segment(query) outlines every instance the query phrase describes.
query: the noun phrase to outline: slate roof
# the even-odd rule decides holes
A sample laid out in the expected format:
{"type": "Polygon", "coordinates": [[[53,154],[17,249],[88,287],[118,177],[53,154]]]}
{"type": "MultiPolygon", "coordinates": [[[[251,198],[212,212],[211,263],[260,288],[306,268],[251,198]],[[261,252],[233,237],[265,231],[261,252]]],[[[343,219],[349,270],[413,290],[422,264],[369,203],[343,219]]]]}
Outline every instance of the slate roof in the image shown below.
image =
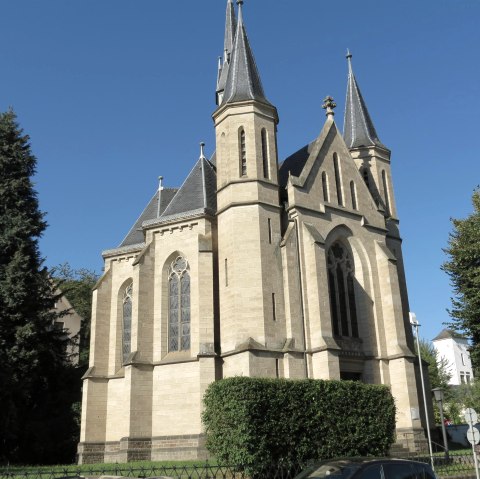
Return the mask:
{"type": "Polygon", "coordinates": [[[280,187],[284,187],[287,185],[289,174],[290,173],[294,176],[300,176],[301,173],[308,159],[316,140],[307,145],[302,148],[285,159],[281,164],[279,168],[279,183],[280,187]]]}
{"type": "MultiPolygon", "coordinates": [[[[158,191],[156,191],[152,198],[119,246],[119,248],[143,243],[144,237],[142,227],[143,222],[157,217],[158,205],[158,191]]],[[[163,212],[177,192],[179,190],[175,188],[164,188],[161,195],[160,215],[163,212]]]]}
{"type": "Polygon", "coordinates": [[[377,146],[386,148],[379,139],[360,90],[353,72],[351,60],[351,54],[347,54],[348,64],[348,75],[347,92],[344,122],[344,139],[348,148],[354,148],[364,146],[377,146]]]}
{"type": "Polygon", "coordinates": [[[226,83],[227,81],[231,56],[233,50],[234,40],[237,24],[234,7],[232,0],[228,0],[227,4],[225,29],[224,48],[224,52],[223,65],[220,66],[217,87],[217,93],[225,90],[226,83]]]}
{"type": "Polygon", "coordinates": [[[435,341],[445,339],[461,339],[465,340],[467,339],[465,335],[449,329],[444,329],[431,341],[435,341]]]}
{"type": "Polygon", "coordinates": [[[197,210],[203,209],[207,212],[216,213],[216,174],[213,165],[206,159],[200,158],[195,165],[181,187],[162,214],[159,220],[197,210]]]}
{"type": "Polygon", "coordinates": [[[257,66],[249,42],[243,20],[242,7],[240,4],[239,9],[237,27],[224,95],[222,104],[251,100],[257,100],[265,103],[270,104],[266,98],[264,92],[257,66]]]}

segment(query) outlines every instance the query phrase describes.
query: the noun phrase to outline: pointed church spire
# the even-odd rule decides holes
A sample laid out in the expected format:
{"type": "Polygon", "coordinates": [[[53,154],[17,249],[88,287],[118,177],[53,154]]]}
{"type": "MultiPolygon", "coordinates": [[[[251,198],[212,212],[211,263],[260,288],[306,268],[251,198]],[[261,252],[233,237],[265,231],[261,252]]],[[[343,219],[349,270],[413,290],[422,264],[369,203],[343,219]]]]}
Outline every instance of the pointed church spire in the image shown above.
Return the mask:
{"type": "Polygon", "coordinates": [[[380,141],[359,88],[353,72],[351,60],[352,56],[349,50],[347,50],[348,74],[347,92],[344,122],[344,138],[345,142],[349,148],[354,148],[364,146],[378,146],[386,148],[380,141]]]}
{"type": "Polygon", "coordinates": [[[230,103],[248,100],[258,100],[265,103],[269,103],[265,96],[259,73],[249,42],[243,20],[243,12],[242,10],[243,0],[236,0],[239,7],[237,27],[226,85],[223,99],[223,103],[230,103]]]}
{"type": "Polygon", "coordinates": [[[226,85],[233,47],[237,24],[233,2],[232,0],[227,0],[224,46],[223,66],[219,60],[216,94],[217,92],[217,105],[221,105],[223,98],[223,94],[226,85]]]}

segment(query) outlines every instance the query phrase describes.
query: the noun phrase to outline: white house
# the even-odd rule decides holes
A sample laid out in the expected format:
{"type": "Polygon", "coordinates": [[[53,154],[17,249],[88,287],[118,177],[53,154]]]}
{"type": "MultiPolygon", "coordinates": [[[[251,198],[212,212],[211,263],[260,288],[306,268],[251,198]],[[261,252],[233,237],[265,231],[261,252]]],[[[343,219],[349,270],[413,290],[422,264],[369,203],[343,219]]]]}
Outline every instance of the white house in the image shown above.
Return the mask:
{"type": "Polygon", "coordinates": [[[468,351],[468,340],[465,336],[448,329],[443,329],[432,341],[434,347],[438,354],[439,358],[444,358],[447,362],[447,369],[451,377],[449,383],[451,385],[459,385],[463,383],[470,383],[473,379],[473,371],[469,352],[468,351]]]}

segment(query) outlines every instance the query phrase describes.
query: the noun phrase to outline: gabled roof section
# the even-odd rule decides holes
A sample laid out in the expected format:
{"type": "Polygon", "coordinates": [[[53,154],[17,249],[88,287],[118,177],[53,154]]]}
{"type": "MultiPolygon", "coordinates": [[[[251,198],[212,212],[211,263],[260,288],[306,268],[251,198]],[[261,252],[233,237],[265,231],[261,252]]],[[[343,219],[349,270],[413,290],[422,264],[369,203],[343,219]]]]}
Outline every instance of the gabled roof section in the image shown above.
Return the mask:
{"type": "Polygon", "coordinates": [[[444,329],[431,341],[436,341],[446,339],[458,339],[467,340],[466,336],[462,334],[452,330],[448,329],[444,329]]]}
{"type": "MultiPolygon", "coordinates": [[[[159,191],[157,191],[147,205],[126,236],[118,247],[121,248],[142,243],[144,240],[144,236],[142,228],[142,223],[157,217],[158,211],[158,205],[159,191]]],[[[179,189],[174,188],[165,188],[161,191],[160,200],[160,214],[162,214],[179,189]]]]}
{"type": "Polygon", "coordinates": [[[225,90],[222,104],[253,100],[257,100],[265,103],[270,104],[265,96],[258,69],[250,45],[243,20],[242,6],[243,0],[238,0],[239,8],[237,27],[225,90]]]}
{"type": "Polygon", "coordinates": [[[378,146],[382,148],[387,149],[379,139],[360,90],[353,72],[351,60],[352,55],[348,52],[347,56],[348,64],[348,77],[346,103],[344,121],[344,139],[348,148],[355,148],[365,146],[378,146]]]}
{"type": "Polygon", "coordinates": [[[185,215],[191,212],[200,210],[214,214],[216,211],[216,173],[212,164],[202,156],[196,163],[183,184],[167,207],[163,212],[159,220],[170,218],[171,216],[185,215]]]}

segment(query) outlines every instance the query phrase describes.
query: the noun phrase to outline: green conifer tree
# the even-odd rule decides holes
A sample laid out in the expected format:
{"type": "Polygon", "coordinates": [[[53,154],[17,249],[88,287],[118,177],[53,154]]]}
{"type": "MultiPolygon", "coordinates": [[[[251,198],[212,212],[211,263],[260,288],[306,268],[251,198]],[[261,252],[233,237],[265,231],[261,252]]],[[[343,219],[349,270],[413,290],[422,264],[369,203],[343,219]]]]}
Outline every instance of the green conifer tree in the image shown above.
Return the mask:
{"type": "Polygon", "coordinates": [[[32,182],[36,167],[36,159],[31,152],[28,135],[24,135],[17,122],[15,113],[11,110],[0,114],[0,412],[0,461],[32,463],[56,462],[56,450],[60,459],[66,453],[73,454],[68,444],[74,431],[71,427],[68,410],[71,406],[71,396],[75,394],[74,377],[71,373],[72,367],[66,360],[66,338],[52,326],[57,315],[53,310],[55,299],[54,286],[40,256],[38,241],[46,226],[32,182]]]}
{"type": "Polygon", "coordinates": [[[470,350],[472,363],[477,373],[480,369],[480,189],[476,188],[473,194],[472,200],[474,212],[464,219],[452,219],[454,230],[450,235],[448,247],[445,251],[449,258],[441,267],[449,275],[455,296],[452,299],[452,308],[450,312],[453,320],[451,324],[454,328],[465,332],[472,341],[470,350]]]}

